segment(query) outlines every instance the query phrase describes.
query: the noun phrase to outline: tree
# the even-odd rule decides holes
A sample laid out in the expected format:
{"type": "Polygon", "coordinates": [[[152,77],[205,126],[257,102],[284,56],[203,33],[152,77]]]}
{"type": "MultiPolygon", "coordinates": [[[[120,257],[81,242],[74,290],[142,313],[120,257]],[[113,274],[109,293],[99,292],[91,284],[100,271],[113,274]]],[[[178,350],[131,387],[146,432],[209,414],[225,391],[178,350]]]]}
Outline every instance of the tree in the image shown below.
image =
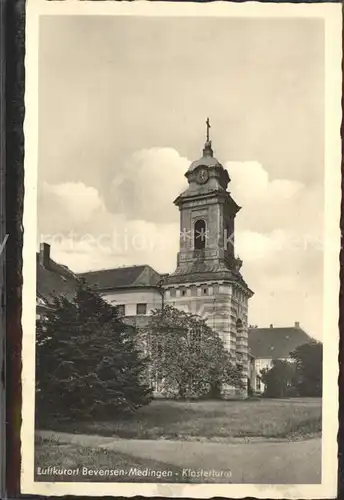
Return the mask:
{"type": "Polygon", "coordinates": [[[289,397],[296,395],[294,387],[295,370],[295,366],[294,364],[284,360],[272,360],[272,364],[271,368],[262,370],[260,375],[261,379],[265,386],[264,396],[268,397],[277,398],[289,397]]]}
{"type": "Polygon", "coordinates": [[[296,361],[296,373],[295,384],[300,396],[321,397],[322,393],[322,355],[323,351],[321,342],[314,341],[302,345],[298,347],[291,353],[291,357],[296,361]]]}
{"type": "Polygon", "coordinates": [[[36,399],[37,417],[40,422],[46,423],[56,419],[72,420],[107,416],[110,412],[114,416],[125,411],[134,410],[150,401],[150,390],[143,380],[146,360],[141,357],[131,332],[122,322],[115,307],[108,304],[94,291],[81,281],[77,286],[75,297],[72,301],[62,297],[55,299],[54,307],[44,320],[38,322],[37,327],[36,354],[36,399]]]}
{"type": "Polygon", "coordinates": [[[158,383],[161,390],[169,395],[176,394],[180,399],[205,396],[219,396],[222,385],[228,385],[235,387],[243,387],[242,373],[235,365],[218,334],[211,329],[202,318],[179,310],[167,305],[164,309],[153,311],[147,328],[141,331],[140,337],[143,344],[150,357],[150,378],[158,383]]]}

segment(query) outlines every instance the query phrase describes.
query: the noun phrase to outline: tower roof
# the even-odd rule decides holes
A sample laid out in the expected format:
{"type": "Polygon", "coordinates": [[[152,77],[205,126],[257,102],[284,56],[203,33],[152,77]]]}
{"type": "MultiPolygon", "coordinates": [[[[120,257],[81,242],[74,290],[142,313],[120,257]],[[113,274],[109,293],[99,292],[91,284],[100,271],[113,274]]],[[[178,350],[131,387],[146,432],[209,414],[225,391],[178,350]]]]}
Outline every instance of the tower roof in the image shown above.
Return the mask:
{"type": "Polygon", "coordinates": [[[212,145],[209,135],[210,124],[208,118],[206,122],[207,128],[206,139],[201,157],[198,159],[192,162],[185,174],[189,184],[188,188],[178,196],[174,203],[177,204],[180,200],[188,197],[202,194],[206,194],[222,192],[226,192],[230,178],[228,172],[218,160],[214,156],[212,145]],[[205,182],[199,182],[198,173],[198,169],[201,173],[202,170],[207,170],[208,172],[205,182]]]}
{"type": "MultiPolygon", "coordinates": [[[[189,173],[193,171],[198,167],[200,166],[211,167],[222,167],[222,166],[218,160],[214,157],[213,158],[213,154],[210,155],[205,155],[203,152],[203,156],[197,160],[193,161],[190,166],[188,170],[188,174],[189,173]]],[[[212,150],[210,151],[213,153],[212,150]]]]}
{"type": "Polygon", "coordinates": [[[206,141],[204,145],[202,157],[192,162],[188,170],[186,175],[194,171],[197,167],[201,166],[208,167],[221,167],[223,168],[219,161],[215,158],[213,154],[212,143],[209,132],[211,128],[209,118],[207,118],[206,123],[207,130],[206,133],[206,141]]]}

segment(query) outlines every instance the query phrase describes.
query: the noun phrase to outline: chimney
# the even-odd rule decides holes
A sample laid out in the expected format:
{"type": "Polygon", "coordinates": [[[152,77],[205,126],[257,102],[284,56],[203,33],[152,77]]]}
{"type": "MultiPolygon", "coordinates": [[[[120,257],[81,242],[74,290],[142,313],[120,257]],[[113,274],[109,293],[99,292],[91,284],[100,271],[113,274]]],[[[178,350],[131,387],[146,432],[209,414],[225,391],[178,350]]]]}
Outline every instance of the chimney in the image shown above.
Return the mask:
{"type": "Polygon", "coordinates": [[[273,324],[270,324],[270,328],[273,328],[273,324]]]}
{"type": "Polygon", "coordinates": [[[300,323],[299,322],[295,322],[294,325],[295,328],[300,328],[300,323]]]}
{"type": "Polygon", "coordinates": [[[50,245],[46,243],[41,243],[40,245],[39,260],[39,264],[43,266],[44,268],[48,269],[50,264],[50,245]]]}

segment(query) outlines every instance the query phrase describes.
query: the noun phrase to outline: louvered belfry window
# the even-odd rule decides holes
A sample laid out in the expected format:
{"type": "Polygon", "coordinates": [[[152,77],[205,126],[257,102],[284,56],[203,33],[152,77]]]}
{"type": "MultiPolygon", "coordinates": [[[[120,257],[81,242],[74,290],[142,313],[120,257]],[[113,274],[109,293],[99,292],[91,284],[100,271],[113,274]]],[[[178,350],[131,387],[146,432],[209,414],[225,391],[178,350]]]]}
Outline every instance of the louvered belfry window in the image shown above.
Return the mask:
{"type": "Polygon", "coordinates": [[[200,219],[195,222],[194,229],[194,246],[195,250],[201,250],[205,248],[206,242],[206,224],[204,220],[200,219]]]}

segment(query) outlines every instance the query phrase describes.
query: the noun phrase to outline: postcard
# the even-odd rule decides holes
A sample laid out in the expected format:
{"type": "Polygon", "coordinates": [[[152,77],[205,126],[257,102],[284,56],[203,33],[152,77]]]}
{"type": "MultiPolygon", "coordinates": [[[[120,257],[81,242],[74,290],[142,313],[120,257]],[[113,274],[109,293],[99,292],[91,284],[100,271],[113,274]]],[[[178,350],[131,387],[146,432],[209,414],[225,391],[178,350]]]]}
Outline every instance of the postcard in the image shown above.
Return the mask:
{"type": "Polygon", "coordinates": [[[25,164],[23,303],[23,400],[21,489],[24,494],[212,498],[336,498],[337,490],[338,379],[341,122],[341,4],[324,4],[148,2],[28,0],[26,21],[25,164]]]}

